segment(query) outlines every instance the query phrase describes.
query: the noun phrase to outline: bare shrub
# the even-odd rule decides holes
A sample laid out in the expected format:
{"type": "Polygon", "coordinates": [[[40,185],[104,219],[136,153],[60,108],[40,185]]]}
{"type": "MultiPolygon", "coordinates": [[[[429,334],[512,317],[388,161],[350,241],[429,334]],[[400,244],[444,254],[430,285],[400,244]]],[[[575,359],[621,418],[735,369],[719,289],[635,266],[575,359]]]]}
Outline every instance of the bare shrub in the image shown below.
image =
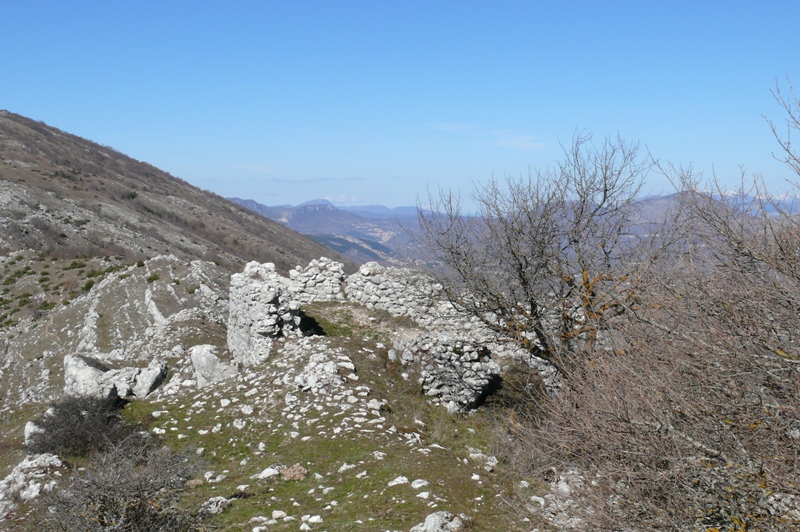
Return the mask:
{"type": "Polygon", "coordinates": [[[135,433],[139,427],[122,421],[119,411],[125,402],[117,398],[69,397],[50,406],[48,413],[33,421],[42,431],[33,433],[26,446],[29,453],[50,453],[59,455],[86,456],[95,451],[102,450],[109,446],[118,444],[122,441],[136,438],[135,433]]]}
{"type": "Polygon", "coordinates": [[[196,516],[178,506],[178,496],[185,487],[187,481],[196,471],[196,464],[190,459],[174,452],[168,448],[145,445],[134,439],[127,439],[94,456],[85,469],[77,471],[58,489],[42,498],[36,518],[40,530],[59,531],[97,531],[120,530],[142,532],[204,530],[196,516]]]}
{"type": "Polygon", "coordinates": [[[533,400],[497,401],[505,429],[502,456],[521,472],[552,481],[567,470],[578,470],[586,481],[570,495],[575,501],[566,512],[582,517],[585,529],[630,530],[724,530],[785,529],[800,526],[800,325],[800,223],[783,202],[770,198],[758,180],[737,194],[700,185],[689,172],[667,168],[680,188],[678,213],[667,223],[636,226],[633,205],[639,174],[619,171],[630,158],[599,157],[579,142],[565,153],[573,158],[556,173],[537,173],[537,180],[508,182],[507,190],[493,182],[475,195],[482,212],[476,217],[466,217],[456,197],[445,194],[432,215],[421,214],[421,223],[437,256],[450,270],[450,297],[502,334],[559,366],[562,389],[553,397],[541,393],[533,400]],[[635,180],[614,181],[619,174],[635,180]]]}
{"type": "Polygon", "coordinates": [[[794,250],[800,245],[793,229],[795,221],[767,216],[765,203],[746,194],[710,196],[694,189],[684,190],[695,227],[692,243],[672,251],[652,272],[646,293],[640,293],[624,318],[606,330],[605,344],[584,352],[584,364],[569,366],[559,395],[544,399],[547,407],[524,427],[510,426],[517,466],[532,474],[577,467],[595,484],[582,495],[582,504],[574,509],[597,528],[738,530],[791,528],[800,525],[800,409],[796,399],[800,390],[797,311],[800,306],[800,280],[789,260],[787,239],[795,238],[794,250]]]}

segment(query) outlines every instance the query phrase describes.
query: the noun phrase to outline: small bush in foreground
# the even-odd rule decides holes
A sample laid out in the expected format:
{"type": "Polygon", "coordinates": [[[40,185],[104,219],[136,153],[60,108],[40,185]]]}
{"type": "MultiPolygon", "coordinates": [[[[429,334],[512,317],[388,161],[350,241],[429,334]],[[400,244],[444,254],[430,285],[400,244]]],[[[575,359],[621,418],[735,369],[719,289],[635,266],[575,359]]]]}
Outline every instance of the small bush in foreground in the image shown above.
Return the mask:
{"type": "Polygon", "coordinates": [[[93,456],[87,468],[75,472],[59,489],[52,492],[41,500],[37,522],[40,530],[63,531],[97,531],[120,530],[135,532],[178,531],[204,530],[197,517],[177,505],[178,494],[185,486],[187,480],[195,473],[197,463],[165,447],[157,447],[152,440],[144,444],[138,438],[125,440],[93,456]]]}
{"type": "Polygon", "coordinates": [[[133,437],[139,427],[123,422],[118,412],[125,402],[117,398],[107,399],[84,397],[69,397],[51,406],[47,414],[33,422],[42,430],[32,435],[26,445],[27,450],[32,453],[51,453],[59,455],[86,456],[95,451],[103,450],[122,441],[133,437]]]}

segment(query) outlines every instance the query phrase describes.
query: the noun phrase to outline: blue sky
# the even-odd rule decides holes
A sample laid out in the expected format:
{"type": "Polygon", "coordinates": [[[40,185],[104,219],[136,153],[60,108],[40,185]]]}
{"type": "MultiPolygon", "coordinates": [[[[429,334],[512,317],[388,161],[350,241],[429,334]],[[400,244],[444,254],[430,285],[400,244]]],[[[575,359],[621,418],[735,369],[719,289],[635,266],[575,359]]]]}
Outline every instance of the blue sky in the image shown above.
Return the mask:
{"type": "MultiPolygon", "coordinates": [[[[735,186],[741,165],[762,175],[774,191],[785,190],[792,173],[771,157],[777,146],[763,116],[779,121],[783,117],[769,90],[790,78],[800,86],[800,1],[574,1],[524,2],[414,1],[236,2],[141,0],[137,2],[5,0],[0,35],[0,106],[116,149],[221,195],[249,198],[271,205],[326,198],[339,204],[413,205],[429,186],[470,191],[472,183],[509,175],[516,176],[552,163],[577,129],[592,132],[596,139],[615,134],[640,143],[656,157],[703,171],[735,186]]],[[[646,192],[670,192],[667,182],[652,175],[646,192]]]]}

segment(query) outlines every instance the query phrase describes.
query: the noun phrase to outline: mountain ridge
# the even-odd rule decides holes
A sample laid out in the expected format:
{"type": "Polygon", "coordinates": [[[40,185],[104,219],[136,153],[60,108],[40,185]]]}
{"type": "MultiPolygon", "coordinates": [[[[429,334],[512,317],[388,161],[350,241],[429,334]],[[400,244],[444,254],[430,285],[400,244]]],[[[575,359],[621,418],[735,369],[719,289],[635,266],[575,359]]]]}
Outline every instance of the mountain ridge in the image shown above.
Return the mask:
{"type": "Polygon", "coordinates": [[[327,200],[312,200],[296,205],[267,206],[250,199],[232,197],[231,201],[306,235],[358,263],[374,261],[384,264],[398,265],[412,263],[421,259],[425,255],[419,248],[416,235],[419,231],[416,207],[401,207],[391,208],[379,205],[352,207],[339,207],[327,200]]]}

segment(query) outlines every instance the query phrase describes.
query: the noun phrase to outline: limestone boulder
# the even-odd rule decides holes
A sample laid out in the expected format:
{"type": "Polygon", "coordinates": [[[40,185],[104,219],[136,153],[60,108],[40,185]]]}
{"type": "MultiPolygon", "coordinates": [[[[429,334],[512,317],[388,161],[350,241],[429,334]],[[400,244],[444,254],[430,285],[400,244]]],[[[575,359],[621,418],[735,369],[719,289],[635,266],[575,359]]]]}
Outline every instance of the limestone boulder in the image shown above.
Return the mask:
{"type": "Polygon", "coordinates": [[[86,354],[66,355],[64,362],[65,394],[73,396],[88,396],[104,398],[115,397],[145,397],[157,388],[165,379],[167,371],[166,364],[154,358],[146,368],[128,367],[113,369],[106,363],[94,356],[86,354]]]}
{"type": "Polygon", "coordinates": [[[65,381],[64,390],[65,394],[73,396],[87,396],[108,398],[118,396],[117,387],[112,383],[108,382],[106,375],[111,369],[108,365],[89,355],[78,354],[74,355],[67,355],[64,359],[64,377],[65,381]]]}
{"type": "Polygon", "coordinates": [[[190,348],[190,358],[194,369],[195,377],[198,387],[202,388],[207,386],[212,383],[223,381],[234,376],[239,372],[235,365],[224,363],[216,354],[217,348],[212,345],[199,345],[190,348]]]}

